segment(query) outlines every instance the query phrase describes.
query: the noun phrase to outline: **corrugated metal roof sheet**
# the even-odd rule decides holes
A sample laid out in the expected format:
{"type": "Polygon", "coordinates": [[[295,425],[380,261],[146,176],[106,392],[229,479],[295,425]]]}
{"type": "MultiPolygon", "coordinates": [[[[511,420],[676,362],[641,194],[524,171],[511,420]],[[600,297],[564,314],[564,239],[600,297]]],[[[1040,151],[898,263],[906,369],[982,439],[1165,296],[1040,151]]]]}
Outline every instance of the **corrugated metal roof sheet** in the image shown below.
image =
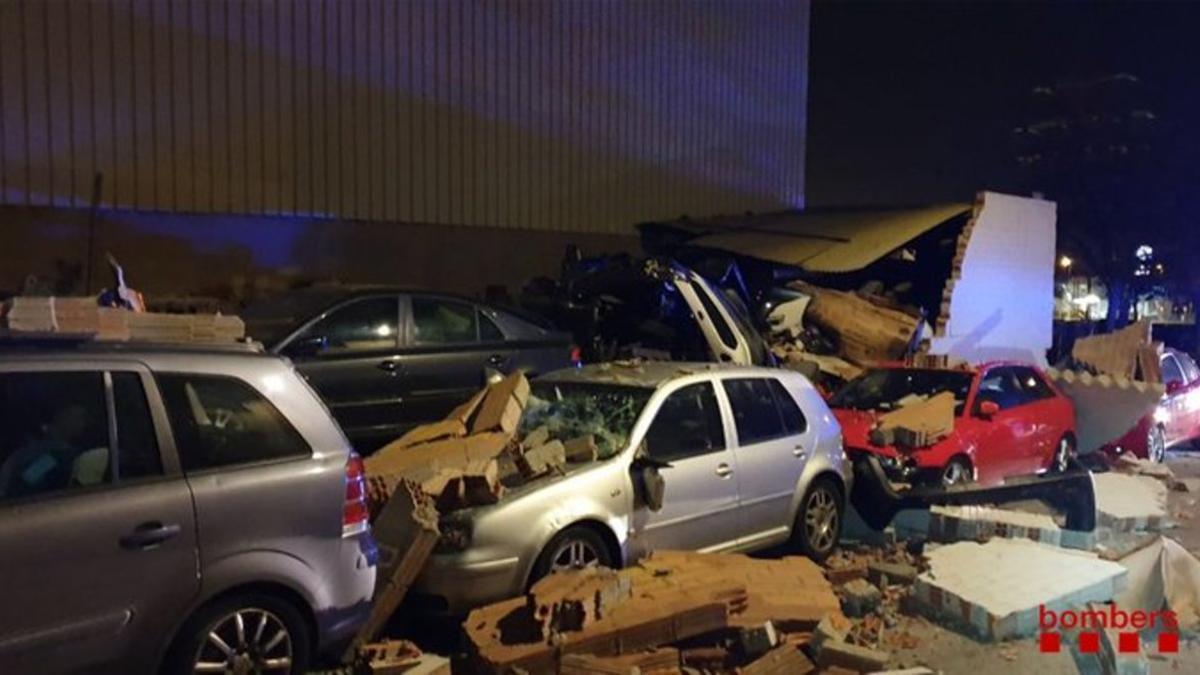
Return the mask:
{"type": "Polygon", "coordinates": [[[809,272],[835,273],[856,271],[880,259],[937,226],[971,211],[972,206],[966,202],[910,209],[807,213],[795,212],[737,217],[671,225],[700,235],[688,244],[800,267],[809,272]]]}

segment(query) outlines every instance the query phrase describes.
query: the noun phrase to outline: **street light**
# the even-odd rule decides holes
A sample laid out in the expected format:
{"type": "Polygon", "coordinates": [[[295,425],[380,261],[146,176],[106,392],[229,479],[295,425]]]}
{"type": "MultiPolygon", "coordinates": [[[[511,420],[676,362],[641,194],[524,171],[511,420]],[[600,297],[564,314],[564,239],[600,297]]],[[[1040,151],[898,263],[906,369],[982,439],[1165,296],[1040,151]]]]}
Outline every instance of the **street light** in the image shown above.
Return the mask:
{"type": "Polygon", "coordinates": [[[1073,259],[1066,255],[1062,255],[1058,262],[1059,267],[1063,269],[1069,271],[1073,263],[1073,259]]]}

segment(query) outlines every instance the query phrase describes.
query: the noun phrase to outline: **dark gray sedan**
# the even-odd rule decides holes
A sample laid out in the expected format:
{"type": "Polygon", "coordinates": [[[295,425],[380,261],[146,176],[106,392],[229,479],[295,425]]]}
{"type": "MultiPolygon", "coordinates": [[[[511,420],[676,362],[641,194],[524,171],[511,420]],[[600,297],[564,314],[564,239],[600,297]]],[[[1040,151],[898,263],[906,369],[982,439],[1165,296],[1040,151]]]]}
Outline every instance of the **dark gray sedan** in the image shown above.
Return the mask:
{"type": "Polygon", "coordinates": [[[571,365],[573,356],[572,337],[528,315],[451,295],[396,289],[349,289],[343,288],[300,290],[248,308],[244,314],[250,336],[265,343],[270,351],[290,357],[325,401],[348,437],[360,452],[370,452],[416,425],[442,419],[451,409],[474,394],[490,377],[520,369],[531,376],[571,365]]]}

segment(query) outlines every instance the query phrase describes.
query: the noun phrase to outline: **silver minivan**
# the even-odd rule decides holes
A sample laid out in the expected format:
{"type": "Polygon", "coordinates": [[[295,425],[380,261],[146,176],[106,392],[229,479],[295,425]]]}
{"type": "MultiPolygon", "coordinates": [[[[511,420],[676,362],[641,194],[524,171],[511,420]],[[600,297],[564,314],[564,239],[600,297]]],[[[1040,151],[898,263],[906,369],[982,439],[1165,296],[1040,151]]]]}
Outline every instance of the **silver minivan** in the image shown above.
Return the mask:
{"type": "Polygon", "coordinates": [[[362,466],[322,403],[286,360],[245,347],[195,349],[127,344],[84,343],[62,346],[0,345],[0,673],[116,672],[303,672],[314,656],[346,643],[366,618],[375,583],[377,553],[366,519],[362,466]]]}
{"type": "Polygon", "coordinates": [[[534,581],[555,570],[596,565],[619,567],[657,548],[720,552],[752,551],[790,542],[795,551],[822,560],[838,542],[845,502],[852,486],[851,467],[843,451],[840,427],[813,386],[802,375],[786,370],[716,364],[649,362],[634,365],[602,364],[558,371],[536,379],[521,423],[526,434],[543,425],[551,436],[564,439],[592,436],[599,460],[568,465],[566,473],[512,487],[497,504],[447,513],[441,518],[442,540],[417,584],[414,600],[429,609],[456,614],[489,602],[521,594],[534,581]]]}

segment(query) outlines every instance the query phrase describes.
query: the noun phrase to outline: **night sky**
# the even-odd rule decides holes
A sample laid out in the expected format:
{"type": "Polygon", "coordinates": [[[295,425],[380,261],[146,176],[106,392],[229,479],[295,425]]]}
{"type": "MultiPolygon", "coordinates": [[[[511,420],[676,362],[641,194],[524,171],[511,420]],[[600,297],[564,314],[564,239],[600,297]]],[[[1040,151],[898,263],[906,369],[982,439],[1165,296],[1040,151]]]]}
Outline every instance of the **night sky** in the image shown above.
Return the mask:
{"type": "MultiPolygon", "coordinates": [[[[1031,87],[1127,71],[1143,79],[1166,139],[1154,152],[1165,178],[1190,193],[1200,181],[1200,3],[988,2],[814,2],[811,26],[807,202],[811,206],[969,201],[978,189],[1018,190],[1023,174],[1016,162],[1013,128],[1027,121],[1031,87]]],[[[1194,228],[1199,213],[1180,215],[1179,223],[1194,228]]]]}

